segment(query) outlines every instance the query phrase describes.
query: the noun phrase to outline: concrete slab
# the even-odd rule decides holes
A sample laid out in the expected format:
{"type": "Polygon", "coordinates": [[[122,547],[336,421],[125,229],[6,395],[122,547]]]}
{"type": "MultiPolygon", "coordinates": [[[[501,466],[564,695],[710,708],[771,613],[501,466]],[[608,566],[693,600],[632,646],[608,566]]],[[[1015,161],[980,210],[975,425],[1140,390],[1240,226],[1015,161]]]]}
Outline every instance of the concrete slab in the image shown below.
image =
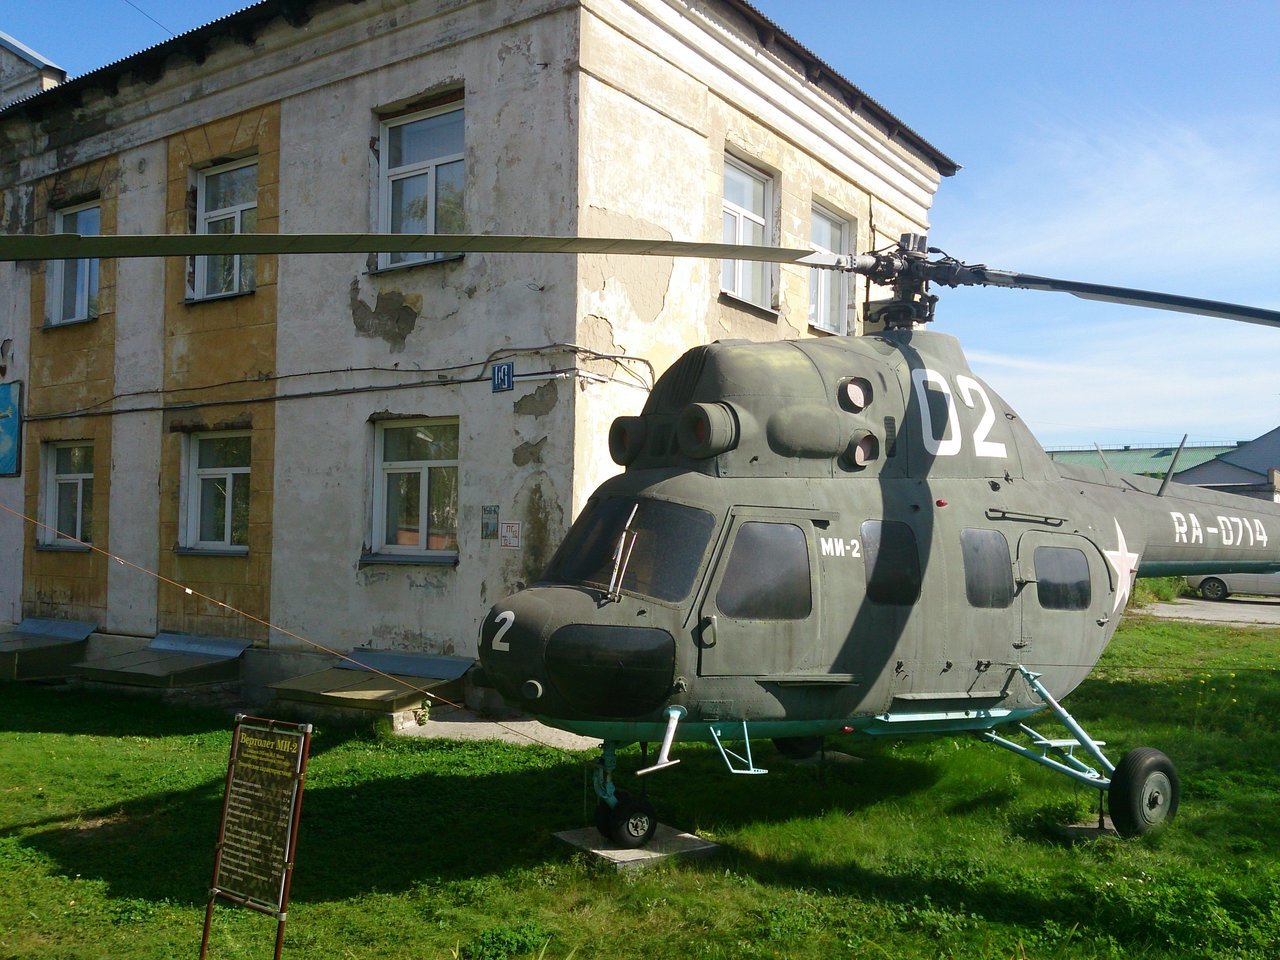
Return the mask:
{"type": "Polygon", "coordinates": [[[1244,597],[1233,596],[1224,601],[1209,601],[1193,598],[1180,598],[1171,602],[1157,602],[1140,609],[1138,613],[1162,618],[1204,622],[1259,625],[1280,625],[1280,598],[1244,597]]]}
{"type": "Polygon", "coordinates": [[[584,737],[554,728],[525,717],[502,719],[482,717],[469,710],[431,707],[428,722],[416,727],[410,727],[400,731],[402,735],[426,738],[437,738],[461,740],[499,740],[522,745],[535,744],[570,750],[599,750],[601,740],[584,737]]]}
{"type": "Polygon", "coordinates": [[[1108,836],[1119,836],[1118,832],[1114,827],[1109,816],[1104,816],[1100,824],[1098,818],[1094,817],[1089,820],[1076,824],[1059,826],[1055,831],[1071,842],[1090,840],[1108,836]]]}
{"type": "Polygon", "coordinates": [[[594,827],[583,828],[555,833],[556,838],[585,853],[601,863],[618,871],[644,868],[674,857],[707,856],[719,851],[719,845],[688,833],[680,832],[664,824],[659,824],[650,843],[641,849],[623,849],[610,844],[594,827]]]}

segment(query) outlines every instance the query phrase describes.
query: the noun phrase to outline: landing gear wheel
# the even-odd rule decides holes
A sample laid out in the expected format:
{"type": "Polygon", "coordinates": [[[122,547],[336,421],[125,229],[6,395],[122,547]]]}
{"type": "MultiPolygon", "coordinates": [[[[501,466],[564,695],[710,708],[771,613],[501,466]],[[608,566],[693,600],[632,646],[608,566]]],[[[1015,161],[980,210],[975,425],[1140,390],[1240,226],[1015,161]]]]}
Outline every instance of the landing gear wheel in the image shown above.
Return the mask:
{"type": "Polygon", "coordinates": [[[1134,836],[1146,833],[1172,819],[1176,813],[1180,794],[1180,782],[1173,764],[1165,754],[1153,748],[1142,747],[1126,752],[1112,774],[1108,800],[1108,806],[1115,829],[1123,836],[1134,836]]]}
{"type": "Polygon", "coordinates": [[[806,760],[818,753],[823,748],[824,740],[823,736],[807,736],[805,737],[781,737],[773,738],[773,743],[781,754],[791,760],[806,760]]]}
{"type": "Polygon", "coordinates": [[[1199,588],[1199,592],[1204,599],[1212,601],[1223,601],[1229,596],[1229,592],[1223,580],[1211,577],[1202,581],[1199,588]]]}
{"type": "Polygon", "coordinates": [[[601,825],[602,816],[607,822],[607,830],[601,829],[602,833],[621,848],[634,849],[644,846],[654,835],[657,825],[657,817],[653,806],[643,797],[632,795],[624,791],[617,791],[617,805],[611,809],[601,801],[597,808],[597,827],[601,825]],[[601,807],[608,813],[602,813],[601,807]]]}

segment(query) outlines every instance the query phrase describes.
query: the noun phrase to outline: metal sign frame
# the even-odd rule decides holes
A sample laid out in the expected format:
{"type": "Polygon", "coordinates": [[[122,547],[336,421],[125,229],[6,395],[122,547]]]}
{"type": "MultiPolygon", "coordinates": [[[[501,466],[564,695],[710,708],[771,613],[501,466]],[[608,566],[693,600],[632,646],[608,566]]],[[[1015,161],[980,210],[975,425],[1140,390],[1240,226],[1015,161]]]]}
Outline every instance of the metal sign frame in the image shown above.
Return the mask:
{"type": "Polygon", "coordinates": [[[280,959],[295,859],[296,842],[313,726],[240,715],[235,720],[212,876],[199,958],[206,958],[214,906],[219,898],[277,918],[274,960],[280,959]]]}

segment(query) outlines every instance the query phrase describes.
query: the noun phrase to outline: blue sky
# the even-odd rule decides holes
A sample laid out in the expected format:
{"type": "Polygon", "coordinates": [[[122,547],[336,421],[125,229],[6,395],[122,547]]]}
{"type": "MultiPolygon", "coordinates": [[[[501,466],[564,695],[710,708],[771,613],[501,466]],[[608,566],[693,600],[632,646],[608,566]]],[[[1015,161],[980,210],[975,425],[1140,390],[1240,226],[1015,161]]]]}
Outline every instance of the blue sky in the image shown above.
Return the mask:
{"type": "MultiPolygon", "coordinates": [[[[962,260],[1036,274],[1167,291],[1280,309],[1280,2],[1237,0],[1221,4],[1160,0],[885,4],[859,0],[753,0],[764,13],[964,168],[941,185],[932,216],[931,242],[962,260]]],[[[976,371],[1010,402],[1046,445],[1129,443],[1250,439],[1280,424],[1280,329],[1086,302],[1060,294],[970,289],[943,292],[936,326],[961,338],[976,371]]],[[[37,4],[5,0],[0,28],[77,76],[113,61],[247,5],[220,0],[44,0],[37,4]]]]}

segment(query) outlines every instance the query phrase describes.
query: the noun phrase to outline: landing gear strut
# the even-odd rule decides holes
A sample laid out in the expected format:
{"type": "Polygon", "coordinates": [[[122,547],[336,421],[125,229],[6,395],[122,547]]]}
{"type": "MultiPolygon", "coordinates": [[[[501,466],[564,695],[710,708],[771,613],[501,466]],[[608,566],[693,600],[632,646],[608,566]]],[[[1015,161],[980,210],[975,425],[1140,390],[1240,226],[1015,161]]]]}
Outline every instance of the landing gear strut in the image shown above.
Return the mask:
{"type": "Polygon", "coordinates": [[[616,751],[618,745],[616,741],[604,741],[601,756],[597,761],[593,779],[597,800],[595,812],[595,825],[602,835],[622,848],[635,849],[644,846],[654,835],[658,822],[655,810],[646,797],[615,789],[613,777],[617,764],[616,751]]]}
{"type": "Polygon", "coordinates": [[[1017,669],[1037,696],[1047,705],[1072,735],[1071,739],[1054,740],[1046,738],[1024,724],[1017,727],[1032,740],[1030,748],[987,730],[979,734],[982,738],[1107,794],[1109,811],[1116,831],[1124,837],[1147,833],[1173,818],[1177,810],[1180,794],[1180,781],[1171,760],[1160,751],[1149,747],[1135,748],[1123,755],[1118,765],[1113,765],[1102,751],[1103,742],[1092,740],[1075,719],[1059,704],[1039,681],[1039,676],[1020,665],[1017,669]],[[1074,754],[1078,745],[1103,769],[1096,769],[1074,754]]]}

